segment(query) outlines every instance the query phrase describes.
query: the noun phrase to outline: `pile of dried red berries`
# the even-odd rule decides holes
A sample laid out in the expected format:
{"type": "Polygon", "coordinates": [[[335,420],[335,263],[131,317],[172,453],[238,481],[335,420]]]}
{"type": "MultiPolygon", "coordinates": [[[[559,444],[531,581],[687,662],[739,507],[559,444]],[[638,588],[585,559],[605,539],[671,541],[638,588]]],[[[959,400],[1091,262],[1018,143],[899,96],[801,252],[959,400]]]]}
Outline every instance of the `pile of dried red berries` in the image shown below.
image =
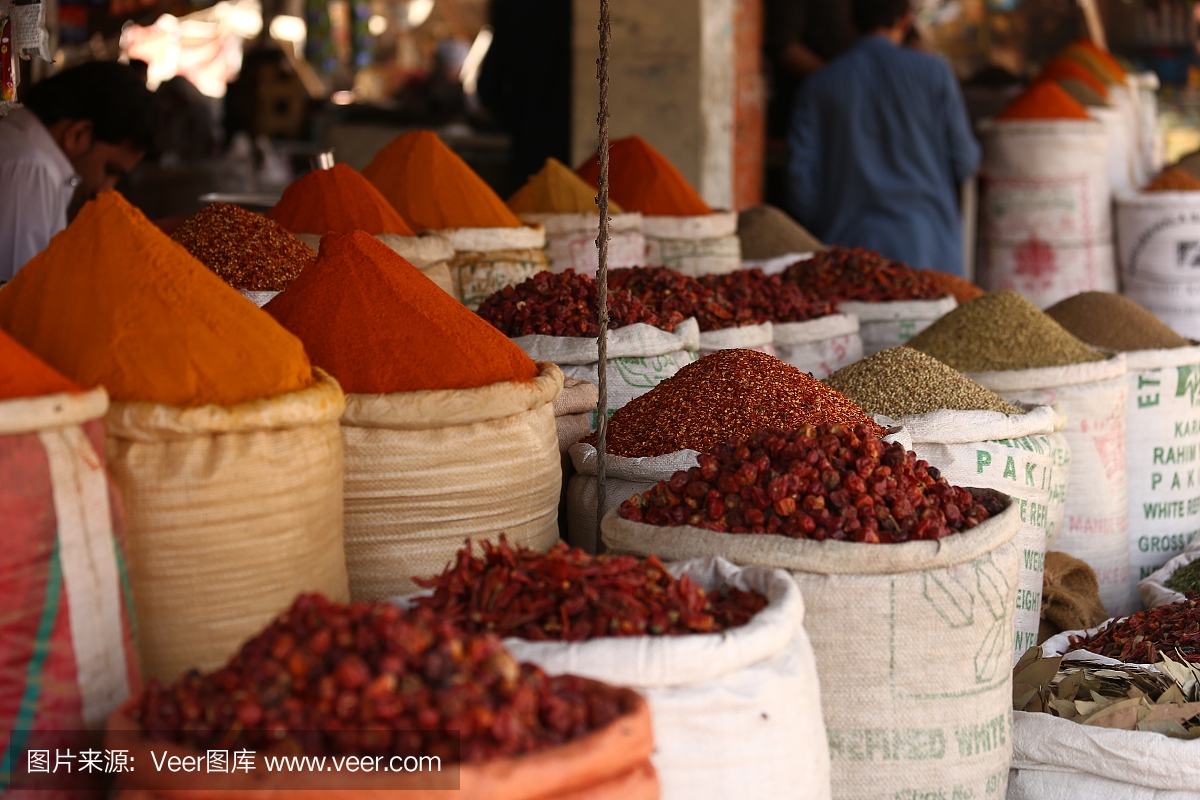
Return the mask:
{"type": "Polygon", "coordinates": [[[572,740],[604,726],[625,713],[618,690],[571,676],[551,678],[534,665],[517,663],[494,635],[468,634],[425,609],[407,612],[391,604],[358,602],[343,606],[319,595],[301,595],[291,608],[245,645],[226,666],[204,676],[193,670],[168,687],[151,680],[132,713],[148,737],[185,744],[200,750],[241,748],[321,755],[373,755],[436,756],[447,762],[475,763],[501,757],[521,755],[572,740]]]}
{"type": "Polygon", "coordinates": [[[1183,601],[1159,606],[1138,612],[1122,620],[1108,623],[1093,636],[1070,636],[1070,650],[1084,650],[1128,663],[1155,664],[1160,660],[1160,653],[1175,659],[1181,657],[1192,663],[1200,663],[1200,592],[1187,592],[1183,601]]]}
{"type": "Polygon", "coordinates": [[[705,332],[759,323],[764,320],[757,319],[751,308],[739,308],[714,288],[697,279],[664,267],[635,267],[612,270],[609,275],[609,287],[615,291],[626,291],[663,315],[677,313],[685,317],[696,317],[701,331],[705,332]]]}
{"type": "Polygon", "coordinates": [[[488,632],[534,640],[578,641],[600,637],[689,634],[717,632],[743,625],[768,603],[761,593],[732,588],[708,594],[686,575],[675,579],[654,555],[644,560],[626,555],[591,555],[560,542],[544,554],[524,548],[512,549],[503,536],[498,545],[484,542],[482,557],[474,558],[470,544],[458,552],[457,562],[436,578],[416,581],[435,592],[415,602],[473,632],[488,632]]]}
{"type": "Polygon", "coordinates": [[[767,276],[760,268],[738,270],[732,273],[701,276],[699,280],[716,291],[738,309],[747,309],[757,324],[769,321],[780,323],[802,322],[830,315],[835,313],[834,303],[806,292],[794,283],[784,281],[780,275],[767,276]]]}
{"type": "Polygon", "coordinates": [[[791,430],[767,429],[747,438],[737,437],[699,456],[699,465],[658,483],[654,488],[623,503],[618,513],[625,519],[661,526],[688,525],[718,532],[779,535],[820,540],[830,539],[870,543],[887,543],[936,539],[972,528],[1003,509],[998,501],[973,496],[968,490],[950,485],[936,470],[897,443],[885,444],[864,424],[851,429],[834,423],[791,430]]]}
{"type": "Polygon", "coordinates": [[[891,261],[878,253],[861,248],[849,248],[834,246],[817,253],[810,259],[788,266],[783,275],[783,279],[797,286],[806,293],[836,302],[847,300],[866,302],[882,302],[904,300],[928,300],[940,298],[951,294],[929,277],[900,262],[891,261]]]}
{"type": "MultiPolygon", "coordinates": [[[[542,335],[570,337],[599,337],[598,314],[598,283],[592,278],[569,269],[562,273],[540,272],[515,286],[508,286],[485,299],[480,305],[477,314],[508,336],[542,335]]],[[[610,291],[608,299],[609,330],[642,322],[669,332],[685,319],[685,315],[669,312],[661,313],[625,291],[610,291]]]]}

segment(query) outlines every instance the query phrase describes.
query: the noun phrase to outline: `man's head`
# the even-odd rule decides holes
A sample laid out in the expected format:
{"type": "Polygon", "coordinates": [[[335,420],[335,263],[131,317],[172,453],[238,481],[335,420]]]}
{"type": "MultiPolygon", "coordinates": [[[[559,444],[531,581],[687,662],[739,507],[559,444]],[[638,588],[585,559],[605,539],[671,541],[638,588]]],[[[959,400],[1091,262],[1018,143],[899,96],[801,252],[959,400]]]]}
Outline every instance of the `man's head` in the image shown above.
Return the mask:
{"type": "Polygon", "coordinates": [[[858,31],[863,34],[884,33],[899,30],[902,37],[910,20],[911,9],[910,0],[853,0],[851,10],[851,18],[858,31]]]}
{"type": "Polygon", "coordinates": [[[44,124],[81,179],[72,202],[72,212],[99,192],[113,188],[118,179],[133,169],[151,147],[155,122],[154,97],[134,70],[118,62],[90,62],[67,70],[34,85],[23,102],[44,124]]]}

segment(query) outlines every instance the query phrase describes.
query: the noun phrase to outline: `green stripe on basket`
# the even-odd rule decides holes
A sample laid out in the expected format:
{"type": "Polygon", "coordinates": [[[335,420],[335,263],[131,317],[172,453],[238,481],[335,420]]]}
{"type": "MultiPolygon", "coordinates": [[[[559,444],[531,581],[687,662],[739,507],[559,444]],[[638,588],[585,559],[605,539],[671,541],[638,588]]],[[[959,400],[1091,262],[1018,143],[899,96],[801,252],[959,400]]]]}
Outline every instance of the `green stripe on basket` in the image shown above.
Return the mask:
{"type": "Polygon", "coordinates": [[[11,732],[9,744],[0,763],[0,789],[6,789],[12,780],[13,759],[24,751],[34,722],[42,684],[41,674],[50,646],[50,641],[58,614],[62,591],[62,573],[57,535],[56,531],[54,548],[49,562],[44,605],[33,649],[26,673],[25,688],[11,732]]]}
{"type": "Polygon", "coordinates": [[[120,583],[122,596],[129,622],[134,653],[139,652],[139,631],[126,560],[119,544],[114,536],[113,544],[120,583]]]}

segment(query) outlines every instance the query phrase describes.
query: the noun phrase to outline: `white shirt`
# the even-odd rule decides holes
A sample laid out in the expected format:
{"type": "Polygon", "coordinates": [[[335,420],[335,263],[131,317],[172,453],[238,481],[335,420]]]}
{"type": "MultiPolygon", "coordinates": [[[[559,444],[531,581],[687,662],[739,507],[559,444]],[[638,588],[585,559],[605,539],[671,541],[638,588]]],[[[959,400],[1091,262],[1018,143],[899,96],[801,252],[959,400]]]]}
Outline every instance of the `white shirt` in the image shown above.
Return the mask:
{"type": "Polygon", "coordinates": [[[66,156],[34,113],[26,108],[16,108],[0,120],[0,281],[11,280],[23,265],[46,247],[53,236],[66,227],[68,206],[80,180],[66,156]]]}

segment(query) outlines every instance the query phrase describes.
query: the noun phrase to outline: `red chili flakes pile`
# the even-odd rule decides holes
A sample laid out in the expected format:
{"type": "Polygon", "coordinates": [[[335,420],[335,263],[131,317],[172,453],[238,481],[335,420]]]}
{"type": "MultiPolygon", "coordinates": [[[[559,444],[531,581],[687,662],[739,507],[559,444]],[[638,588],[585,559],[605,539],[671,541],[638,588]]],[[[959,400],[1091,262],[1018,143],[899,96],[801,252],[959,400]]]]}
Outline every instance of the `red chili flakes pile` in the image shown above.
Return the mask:
{"type": "Polygon", "coordinates": [[[317,595],[301,595],[292,607],[242,647],[227,666],[205,676],[193,670],[168,687],[152,679],[132,712],[149,738],[186,744],[197,749],[272,748],[310,755],[369,755],[436,756],[448,762],[474,763],[532,752],[565,743],[604,726],[624,713],[617,690],[570,676],[551,678],[534,665],[517,663],[494,635],[465,634],[448,620],[424,610],[406,612],[391,604],[356,602],[344,606],[317,595]]]}
{"type": "Polygon", "coordinates": [[[1128,663],[1154,664],[1161,660],[1160,653],[1176,658],[1176,652],[1189,662],[1200,663],[1200,592],[1187,592],[1184,601],[1159,606],[1138,612],[1122,620],[1108,623],[1093,636],[1070,636],[1070,650],[1084,650],[1128,663]]]}
{"type": "Polygon", "coordinates": [[[433,595],[415,602],[471,632],[487,632],[533,640],[581,641],[593,638],[711,633],[741,626],[768,604],[763,594],[733,588],[708,594],[686,575],[675,579],[654,555],[644,560],[626,555],[591,555],[560,542],[545,554],[524,548],[512,549],[503,536],[497,546],[484,541],[482,557],[474,558],[470,543],[458,553],[457,563],[437,578],[416,582],[435,591],[433,595]]]}
{"type": "Polygon", "coordinates": [[[836,313],[832,301],[819,298],[802,290],[795,283],[785,282],[780,275],[766,276],[761,269],[755,268],[724,274],[703,276],[698,280],[725,298],[737,309],[747,309],[756,323],[771,321],[781,323],[802,322],[836,313]]]}
{"type": "Polygon", "coordinates": [[[271,219],[231,203],[214,203],[189,218],[175,230],[171,238],[180,244],[194,257],[235,288],[254,291],[282,291],[305,269],[316,261],[317,253],[271,219]]]}
{"type": "Polygon", "coordinates": [[[662,314],[679,313],[685,318],[696,317],[701,331],[711,331],[759,323],[751,307],[739,308],[714,288],[694,278],[664,267],[636,267],[612,270],[609,275],[609,287],[614,290],[625,290],[662,314]]]}
{"type": "Polygon", "coordinates": [[[810,259],[788,266],[783,275],[784,280],[794,284],[807,293],[835,302],[849,300],[867,302],[882,302],[902,300],[931,300],[951,295],[930,278],[900,262],[891,261],[878,253],[861,248],[833,247],[817,253],[810,259]]]}
{"type": "MultiPolygon", "coordinates": [[[[598,314],[598,283],[589,276],[575,273],[571,268],[561,273],[540,272],[515,286],[509,286],[491,295],[481,303],[477,313],[507,336],[541,335],[575,337],[599,337],[598,314]]],[[[643,323],[671,332],[686,317],[673,311],[659,312],[625,291],[610,291],[608,301],[610,330],[638,323],[643,323]]]]}
{"type": "Polygon", "coordinates": [[[867,426],[820,425],[791,430],[764,430],[748,438],[736,437],[699,456],[699,465],[658,483],[654,488],[623,503],[618,512],[624,519],[662,526],[688,525],[714,531],[743,534],[775,534],[796,538],[843,540],[877,544],[936,539],[972,528],[1002,509],[998,502],[991,508],[964,489],[949,485],[936,470],[897,443],[883,444],[867,426]]]}
{"type": "MultiPolygon", "coordinates": [[[[719,350],[689,365],[647,393],[630,401],[612,415],[607,428],[606,452],[623,457],[659,456],[685,449],[704,452],[733,436],[749,436],[767,428],[796,428],[811,424],[836,423],[851,427],[863,425],[880,437],[885,433],[857,404],[805,373],[769,355],[745,349],[719,350]]],[[[581,441],[596,445],[596,434],[592,434],[581,441]]]]}

